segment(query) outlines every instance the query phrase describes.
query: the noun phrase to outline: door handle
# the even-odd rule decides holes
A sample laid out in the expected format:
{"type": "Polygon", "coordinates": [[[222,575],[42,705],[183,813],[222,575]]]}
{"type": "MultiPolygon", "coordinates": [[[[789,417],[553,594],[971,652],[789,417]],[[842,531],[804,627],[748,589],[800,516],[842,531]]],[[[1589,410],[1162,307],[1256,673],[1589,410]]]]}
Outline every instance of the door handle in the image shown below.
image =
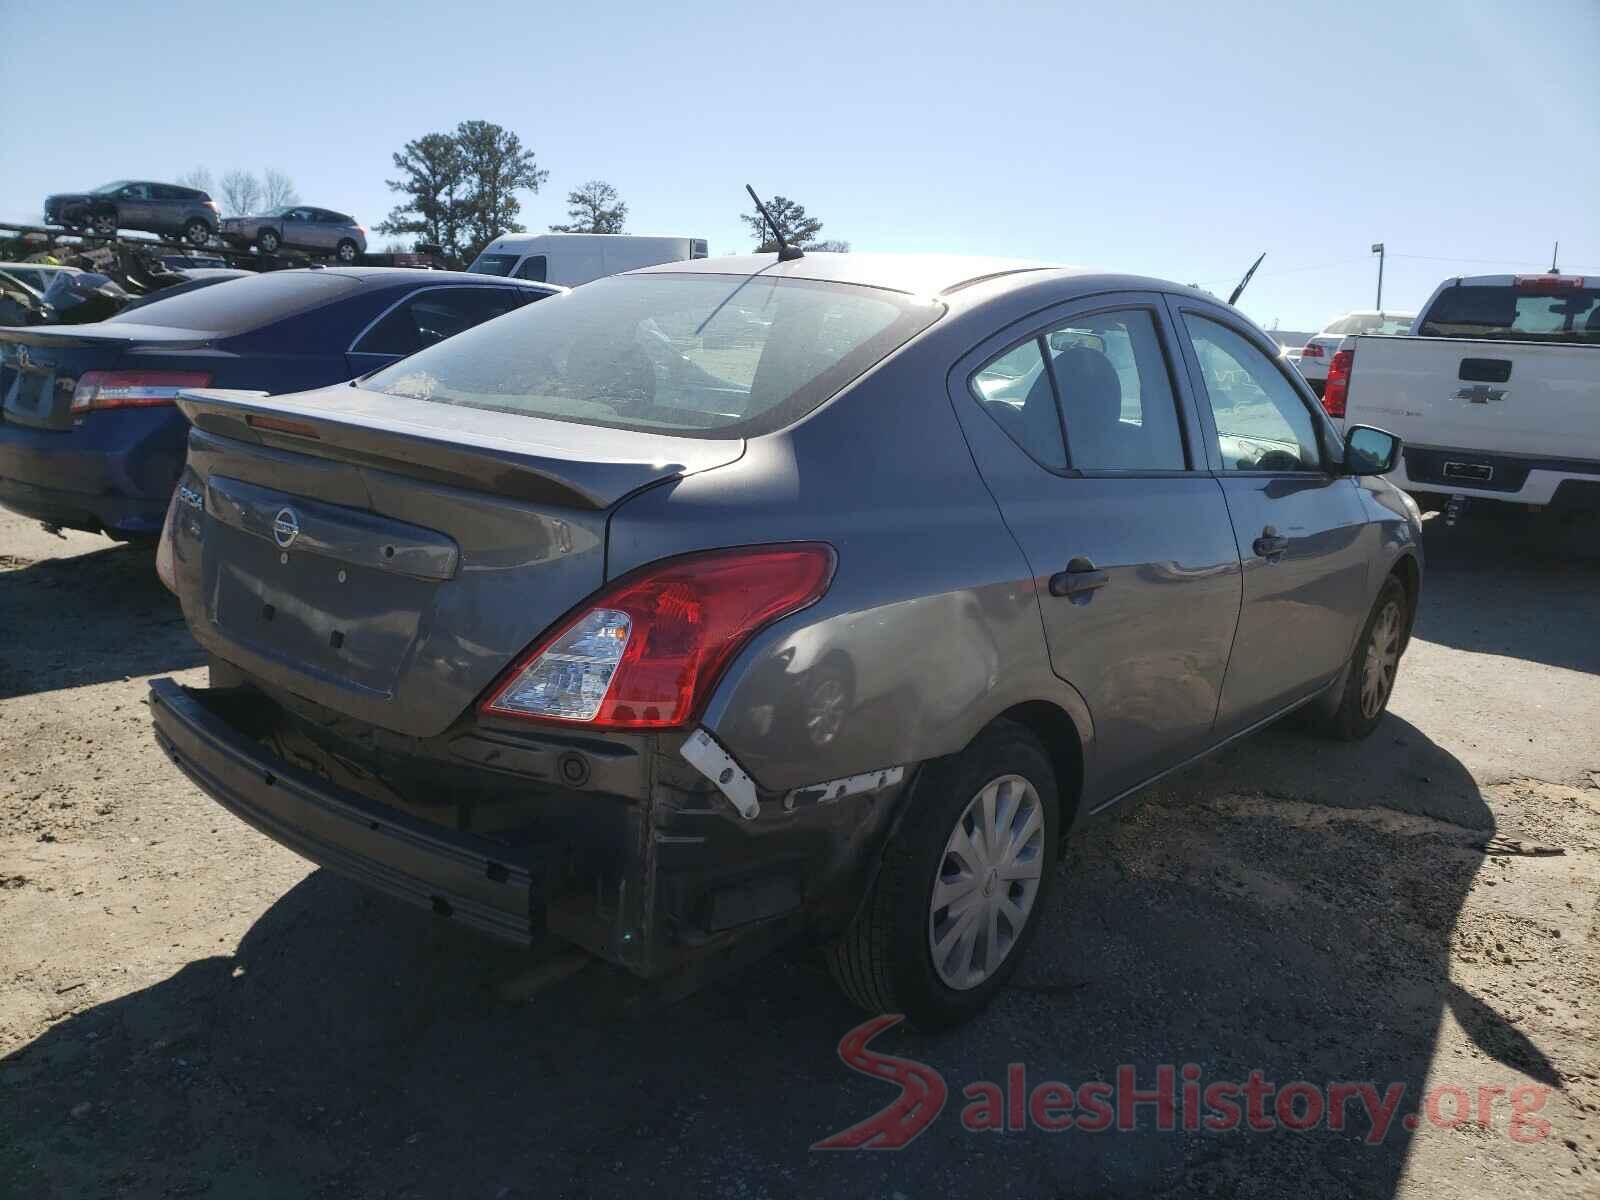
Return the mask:
{"type": "Polygon", "coordinates": [[[1057,597],[1068,597],[1087,594],[1105,586],[1110,581],[1107,572],[1096,569],[1089,559],[1080,556],[1071,559],[1066,569],[1052,576],[1049,581],[1050,595],[1057,597]]]}
{"type": "Polygon", "coordinates": [[[1274,526],[1269,525],[1264,528],[1261,536],[1256,539],[1253,544],[1254,551],[1258,556],[1271,559],[1281,555],[1288,548],[1289,539],[1278,534],[1274,526]]]}

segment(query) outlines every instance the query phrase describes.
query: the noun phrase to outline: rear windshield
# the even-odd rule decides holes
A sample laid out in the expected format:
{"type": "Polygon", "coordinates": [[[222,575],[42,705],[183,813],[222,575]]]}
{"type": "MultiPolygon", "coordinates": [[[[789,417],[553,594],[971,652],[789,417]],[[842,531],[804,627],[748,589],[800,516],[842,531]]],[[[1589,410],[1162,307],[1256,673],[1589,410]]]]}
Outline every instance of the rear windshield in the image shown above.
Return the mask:
{"type": "Polygon", "coordinates": [[[469,267],[468,272],[500,276],[508,276],[519,258],[517,254],[493,254],[485,253],[479,255],[469,267]]]}
{"type": "Polygon", "coordinates": [[[581,423],[671,434],[733,438],[772,432],[805,414],[934,321],[943,310],[937,303],[875,288],[768,277],[664,273],[608,277],[477,327],[363,379],[360,386],[389,394],[581,423]]]}
{"type": "Polygon", "coordinates": [[[1372,313],[1351,315],[1332,323],[1323,333],[1333,335],[1402,335],[1408,332],[1414,320],[1415,314],[1384,314],[1372,313]]]}
{"type": "Polygon", "coordinates": [[[205,289],[161,299],[159,295],[133,313],[125,311],[108,319],[110,323],[126,322],[223,334],[242,333],[339,298],[361,286],[359,280],[342,275],[317,271],[291,271],[230,280],[205,289]]]}
{"type": "Polygon", "coordinates": [[[1418,331],[1421,336],[1516,340],[1600,343],[1600,289],[1530,285],[1461,285],[1441,292],[1427,311],[1418,331]]]}

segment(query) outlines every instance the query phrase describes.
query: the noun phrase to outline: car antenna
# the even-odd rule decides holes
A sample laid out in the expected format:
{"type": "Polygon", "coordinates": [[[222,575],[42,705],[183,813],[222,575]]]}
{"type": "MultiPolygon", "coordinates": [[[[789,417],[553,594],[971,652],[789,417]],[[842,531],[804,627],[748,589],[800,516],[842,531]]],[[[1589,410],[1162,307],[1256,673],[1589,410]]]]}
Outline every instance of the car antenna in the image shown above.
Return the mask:
{"type": "Polygon", "coordinates": [[[779,247],[778,261],[790,261],[802,258],[805,253],[798,247],[790,246],[763,203],[748,183],[745,188],[772,232],[773,236],[779,247]]]}
{"type": "Polygon", "coordinates": [[[1230,295],[1228,302],[1230,306],[1235,305],[1240,296],[1243,292],[1253,276],[1256,270],[1264,259],[1266,252],[1262,252],[1244,275],[1242,279],[1230,295]]]}
{"type": "Polygon", "coordinates": [[[1557,263],[1559,248],[1559,241],[1557,240],[1554,244],[1552,255],[1552,260],[1549,272],[1551,274],[1559,274],[1557,263]]]}

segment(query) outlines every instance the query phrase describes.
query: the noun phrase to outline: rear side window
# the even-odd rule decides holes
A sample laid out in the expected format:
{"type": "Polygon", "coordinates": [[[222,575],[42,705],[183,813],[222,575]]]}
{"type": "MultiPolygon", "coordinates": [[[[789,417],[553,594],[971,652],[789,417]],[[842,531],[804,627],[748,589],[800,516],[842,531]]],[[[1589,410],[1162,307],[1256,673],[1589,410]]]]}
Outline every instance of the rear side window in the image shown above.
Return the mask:
{"type": "Polygon", "coordinates": [[[518,257],[516,254],[483,253],[478,256],[468,269],[470,273],[475,273],[499,276],[508,276],[516,265],[518,257]]]}
{"type": "Polygon", "coordinates": [[[537,298],[538,294],[528,290],[491,286],[474,286],[453,288],[425,288],[402,302],[387,314],[352,347],[353,352],[395,355],[409,355],[537,298]]]}
{"type": "Polygon", "coordinates": [[[694,436],[736,438],[772,432],[810,411],[935,320],[944,310],[939,303],[885,290],[819,281],[721,274],[655,273],[607,277],[464,334],[366,378],[360,386],[394,395],[594,425],[694,436]]]}
{"type": "Polygon", "coordinates": [[[158,298],[132,312],[125,311],[107,319],[109,323],[124,322],[195,330],[226,335],[240,334],[338,299],[360,288],[359,280],[329,272],[308,270],[279,272],[224,282],[209,288],[164,299],[158,298]]]}
{"type": "Polygon", "coordinates": [[[544,282],[547,277],[547,257],[543,255],[529,255],[515,271],[515,277],[531,281],[544,282]]]}
{"type": "Polygon", "coordinates": [[[1035,337],[993,360],[973,376],[972,387],[983,408],[1018,446],[1043,467],[1060,470],[1067,466],[1066,453],[1052,385],[1039,338],[1035,337]]]}
{"type": "Polygon", "coordinates": [[[1600,342],[1600,289],[1564,286],[1535,282],[1521,287],[1460,285],[1441,292],[1427,311],[1417,331],[1420,336],[1543,341],[1600,342]]]}
{"type": "Polygon", "coordinates": [[[1142,308],[1080,317],[1046,335],[1062,409],[1071,466],[1081,470],[1184,470],[1186,463],[1170,375],[1151,314],[1142,308]]]}

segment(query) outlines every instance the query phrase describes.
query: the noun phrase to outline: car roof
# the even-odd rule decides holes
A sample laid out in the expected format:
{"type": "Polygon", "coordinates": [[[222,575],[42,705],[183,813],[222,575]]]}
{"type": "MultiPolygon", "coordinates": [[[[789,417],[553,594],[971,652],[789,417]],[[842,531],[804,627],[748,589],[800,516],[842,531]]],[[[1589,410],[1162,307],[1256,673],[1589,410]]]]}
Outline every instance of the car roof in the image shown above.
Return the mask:
{"type": "Polygon", "coordinates": [[[433,270],[425,268],[366,266],[342,266],[337,268],[327,267],[294,268],[289,271],[262,272],[262,276],[312,272],[353,279],[360,282],[381,284],[414,281],[427,282],[437,285],[459,283],[475,285],[511,285],[544,291],[565,290],[556,285],[512,278],[465,272],[433,270]]]}
{"type": "Polygon", "coordinates": [[[1045,270],[1090,273],[1078,268],[1063,268],[1036,261],[995,257],[931,254],[840,253],[813,252],[796,259],[780,262],[775,254],[756,254],[684,260],[641,268],[632,273],[707,273],[789,278],[857,284],[918,295],[944,294],[979,281],[1015,273],[1045,270]]]}

